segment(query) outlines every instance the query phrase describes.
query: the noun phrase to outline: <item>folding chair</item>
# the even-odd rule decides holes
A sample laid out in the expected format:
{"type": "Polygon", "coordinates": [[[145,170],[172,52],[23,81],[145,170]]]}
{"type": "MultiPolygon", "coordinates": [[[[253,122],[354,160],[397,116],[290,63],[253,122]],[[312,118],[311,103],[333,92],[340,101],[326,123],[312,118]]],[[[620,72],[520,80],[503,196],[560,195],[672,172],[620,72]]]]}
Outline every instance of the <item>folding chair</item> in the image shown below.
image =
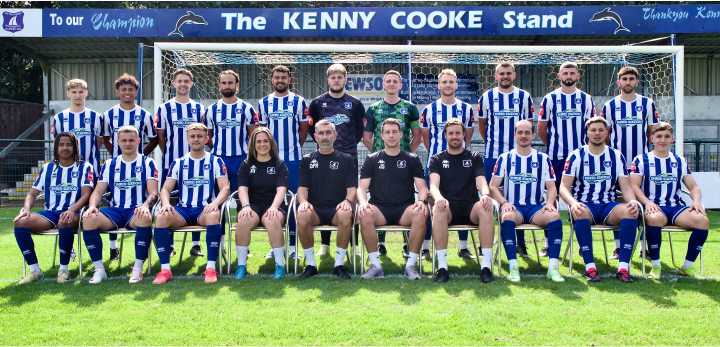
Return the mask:
{"type": "MultiPolygon", "coordinates": [[[[237,227],[232,225],[233,216],[230,215],[230,201],[237,199],[238,191],[234,191],[229,197],[225,205],[225,217],[229,224],[229,236],[227,242],[228,255],[227,268],[229,274],[232,260],[232,249],[234,248],[232,243],[233,237],[237,227]]],[[[285,199],[287,203],[289,197],[288,210],[286,213],[285,222],[282,228],[284,234],[285,262],[287,265],[289,262],[289,229],[288,227],[290,219],[290,211],[295,204],[296,195],[290,191],[287,191],[285,199]]],[[[258,224],[251,232],[263,232],[267,233],[267,229],[262,226],[262,224],[258,224]]],[[[261,220],[263,216],[259,216],[261,220]]],[[[296,258],[297,256],[297,250],[296,252],[296,258]]]]}
{"type": "MultiPolygon", "coordinates": [[[[57,229],[44,230],[46,231],[31,232],[32,235],[43,236],[55,236],[55,240],[53,252],[53,260],[52,267],[54,268],[56,264],[57,252],[59,245],[58,246],[59,238],[59,230],[57,229]]],[[[78,278],[82,278],[82,239],[80,231],[77,231],[78,239],[77,251],[78,261],[78,278]]],[[[23,277],[27,277],[27,264],[23,256],[23,277]]],[[[80,212],[80,217],[83,214],[86,209],[87,208],[83,207],[80,212]]],[[[40,194],[36,199],[36,201],[44,197],[44,194],[40,194]]],[[[20,211],[21,213],[24,212],[24,206],[20,211]]]]}

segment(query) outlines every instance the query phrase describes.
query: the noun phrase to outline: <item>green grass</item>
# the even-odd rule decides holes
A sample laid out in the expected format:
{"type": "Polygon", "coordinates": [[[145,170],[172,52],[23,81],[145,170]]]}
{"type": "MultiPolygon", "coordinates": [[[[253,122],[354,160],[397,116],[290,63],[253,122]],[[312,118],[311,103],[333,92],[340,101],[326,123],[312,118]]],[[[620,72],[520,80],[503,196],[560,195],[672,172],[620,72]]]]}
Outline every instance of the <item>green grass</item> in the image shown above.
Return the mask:
{"type": "MultiPolygon", "coordinates": [[[[347,282],[332,276],[333,256],[319,259],[322,276],[305,280],[292,276],[279,280],[269,278],[275,262],[262,256],[270,250],[266,234],[256,233],[250,247],[255,256],[248,260],[249,272],[265,274],[238,281],[226,276],[212,286],[201,281],[206,258],[186,257],[180,265],[177,256],[172,259],[174,280],[162,286],[153,285],[150,277],[135,286],[126,283],[134,256],[132,237],[126,238],[123,263],[105,263],[110,279],[98,285],[87,284],[91,263],[84,251],[85,279],[61,285],[54,282],[58,267],[51,268],[53,237],[35,237],[36,249],[47,280],[20,287],[16,283],[21,277],[22,259],[14,239],[11,219],[18,210],[0,208],[0,293],[1,345],[716,345],[720,344],[720,311],[719,212],[709,212],[711,224],[710,236],[705,246],[705,282],[679,277],[672,267],[667,239],[664,235],[662,253],[664,278],[657,282],[635,277],[635,284],[622,284],[610,276],[616,271],[617,260],[605,265],[599,233],[595,235],[595,255],[602,282],[588,285],[580,275],[584,269],[580,256],[574,259],[574,276],[567,277],[567,265],[560,268],[567,281],[556,285],[544,278],[548,259],[537,264],[529,231],[527,237],[531,259],[519,260],[523,282],[514,285],[502,277],[489,284],[480,284],[478,264],[449,255],[451,282],[439,285],[430,278],[430,262],[426,262],[424,280],[411,282],[401,277],[404,262],[400,255],[402,239],[399,234],[388,234],[388,257],[381,260],[389,278],[363,282],[358,276],[347,282]]],[[[673,236],[679,262],[684,258],[688,235],[673,236]]],[[[641,272],[636,251],[632,264],[635,276],[641,272]]],[[[71,276],[78,276],[76,262],[70,265],[71,276]]],[[[449,249],[457,248],[457,238],[452,235],[449,249]]],[[[159,265],[154,263],[153,274],[159,272],[159,265]]],[[[608,233],[608,248],[613,237],[608,233]]],[[[105,237],[105,255],[107,259],[107,241],[105,237]]],[[[176,236],[178,247],[182,237],[176,236]]],[[[566,226],[565,240],[570,232],[566,226]]]]}

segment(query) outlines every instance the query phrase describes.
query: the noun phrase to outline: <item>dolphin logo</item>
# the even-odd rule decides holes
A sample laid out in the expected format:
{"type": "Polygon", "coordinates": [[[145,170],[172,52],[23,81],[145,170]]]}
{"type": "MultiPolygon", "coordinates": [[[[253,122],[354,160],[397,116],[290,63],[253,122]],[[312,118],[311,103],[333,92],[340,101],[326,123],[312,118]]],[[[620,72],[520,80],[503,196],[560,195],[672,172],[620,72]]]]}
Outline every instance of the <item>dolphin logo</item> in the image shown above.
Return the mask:
{"type": "Polygon", "coordinates": [[[187,15],[181,16],[177,21],[176,25],[175,30],[168,34],[168,36],[175,34],[179,35],[182,37],[184,37],[183,33],[180,31],[180,27],[186,23],[195,24],[201,24],[206,25],[208,24],[203,17],[195,14],[191,11],[187,11],[187,15]]]}
{"type": "Polygon", "coordinates": [[[595,13],[589,22],[598,21],[613,20],[619,25],[615,30],[614,34],[617,34],[618,31],[624,30],[630,33],[630,30],[623,26],[621,17],[615,12],[611,11],[609,7],[603,10],[603,11],[595,13]]]}

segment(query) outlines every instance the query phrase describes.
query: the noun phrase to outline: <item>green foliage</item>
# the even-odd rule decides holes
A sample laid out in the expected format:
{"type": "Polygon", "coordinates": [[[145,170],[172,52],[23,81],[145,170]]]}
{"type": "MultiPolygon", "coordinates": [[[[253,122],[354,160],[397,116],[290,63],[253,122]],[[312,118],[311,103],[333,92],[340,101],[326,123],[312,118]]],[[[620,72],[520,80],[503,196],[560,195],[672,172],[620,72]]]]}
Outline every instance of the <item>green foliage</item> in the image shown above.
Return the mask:
{"type": "Polygon", "coordinates": [[[5,46],[0,43],[0,98],[37,103],[43,103],[42,82],[42,69],[39,62],[5,46]]]}

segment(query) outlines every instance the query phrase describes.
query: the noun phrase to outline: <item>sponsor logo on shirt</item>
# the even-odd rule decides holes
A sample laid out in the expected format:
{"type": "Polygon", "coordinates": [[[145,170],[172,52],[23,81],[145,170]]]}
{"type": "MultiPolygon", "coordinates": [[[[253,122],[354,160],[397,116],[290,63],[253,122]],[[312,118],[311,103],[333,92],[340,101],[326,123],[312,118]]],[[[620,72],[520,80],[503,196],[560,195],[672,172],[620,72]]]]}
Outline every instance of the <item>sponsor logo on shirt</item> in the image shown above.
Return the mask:
{"type": "Polygon", "coordinates": [[[576,117],[580,117],[582,114],[581,110],[575,109],[569,109],[557,113],[558,118],[565,120],[568,120],[576,117]]]}
{"type": "Polygon", "coordinates": [[[115,188],[119,189],[120,190],[128,190],[142,185],[142,181],[138,178],[132,177],[119,181],[115,182],[115,188]]]}
{"type": "Polygon", "coordinates": [[[499,166],[499,164],[496,160],[496,162],[493,169],[493,174],[496,174],[499,166]]]}
{"type": "Polygon", "coordinates": [[[544,107],[542,106],[540,106],[539,115],[540,117],[544,116],[544,107]]]}
{"type": "Polygon", "coordinates": [[[384,159],[383,161],[382,159],[378,161],[379,167],[377,168],[381,169],[385,169],[385,164],[384,159]]]}
{"type": "Polygon", "coordinates": [[[157,169],[153,169],[152,175],[153,176],[151,177],[158,178],[158,171],[157,169]]]}
{"type": "Polygon", "coordinates": [[[52,125],[51,130],[51,135],[54,135],[52,136],[56,135],[55,126],[56,125],[52,125]]]}
{"type": "Polygon", "coordinates": [[[650,177],[651,182],[652,182],[659,185],[665,185],[677,182],[677,178],[675,174],[671,173],[666,173],[664,174],[656,175],[650,177]]]}
{"type": "Polygon", "coordinates": [[[89,171],[87,175],[87,180],[89,181],[93,181],[93,172],[91,171],[89,171]]]}
{"type": "Polygon", "coordinates": [[[568,171],[568,170],[570,166],[570,161],[566,161],[565,164],[563,171],[568,171]]]}
{"type": "Polygon", "coordinates": [[[53,193],[58,194],[65,194],[73,192],[76,192],[79,188],[72,183],[64,183],[64,184],[52,186],[50,189],[53,193]]]}
{"type": "Polygon", "coordinates": [[[640,118],[636,117],[627,117],[629,118],[619,119],[614,122],[623,128],[632,127],[637,125],[641,125],[644,121],[640,118]]]}
{"type": "Polygon", "coordinates": [[[317,169],[319,165],[316,159],[313,159],[310,164],[310,169],[315,169],[313,168],[317,169]]]}
{"type": "Polygon", "coordinates": [[[256,166],[252,165],[250,169],[250,172],[251,174],[256,173],[256,168],[257,170],[256,166]]]}
{"type": "Polygon", "coordinates": [[[471,167],[472,165],[472,161],[470,160],[463,160],[462,163],[463,167],[471,167]]]}
{"type": "Polygon", "coordinates": [[[176,127],[181,128],[185,128],[192,124],[197,122],[194,118],[188,117],[180,119],[179,119],[173,122],[173,125],[176,127]]]}
{"type": "Polygon", "coordinates": [[[443,160],[442,164],[443,168],[449,168],[449,161],[447,160],[443,160]]]}
{"type": "Polygon", "coordinates": [[[221,164],[222,171],[224,175],[227,175],[227,170],[225,164],[223,164],[225,163],[221,164]]]}
{"type": "Polygon", "coordinates": [[[289,118],[293,116],[292,112],[288,110],[279,110],[269,114],[269,118],[272,120],[283,120],[289,118]]]}
{"type": "Polygon", "coordinates": [[[400,168],[405,168],[406,166],[406,160],[400,160],[398,161],[397,162],[397,167],[400,168]]]}
{"type": "Polygon", "coordinates": [[[79,139],[85,136],[89,136],[91,133],[89,129],[85,128],[79,128],[72,130],[72,131],[78,139],[79,139]]]}
{"type": "Polygon", "coordinates": [[[330,161],[330,168],[334,170],[337,170],[339,167],[339,162],[330,161]]]}
{"type": "Polygon", "coordinates": [[[349,117],[345,116],[347,115],[340,114],[336,114],[331,117],[327,118],[326,119],[336,125],[340,125],[344,123],[349,123],[350,121],[349,117]]]}
{"type": "Polygon", "coordinates": [[[229,118],[224,120],[217,122],[217,124],[220,128],[227,129],[232,128],[236,126],[240,126],[242,124],[238,119],[234,118],[229,118]]]}
{"type": "Polygon", "coordinates": [[[268,167],[267,170],[267,174],[275,174],[275,167],[268,167]]]}
{"type": "Polygon", "coordinates": [[[203,176],[198,176],[193,178],[184,180],[183,184],[189,188],[195,188],[200,186],[209,184],[210,182],[211,181],[207,178],[203,176]]]}
{"type": "Polygon", "coordinates": [[[525,174],[511,175],[509,177],[510,181],[511,181],[516,184],[525,184],[534,183],[538,181],[537,177],[529,173],[523,173],[525,174]]]}
{"type": "Polygon", "coordinates": [[[636,163],[632,163],[631,172],[635,173],[636,171],[637,173],[637,165],[636,163]]]}
{"type": "Polygon", "coordinates": [[[611,175],[608,173],[604,171],[601,171],[588,175],[584,177],[586,182],[590,184],[597,184],[611,179],[611,175]]]}
{"type": "Polygon", "coordinates": [[[495,116],[501,119],[507,119],[512,118],[519,115],[519,114],[516,110],[512,109],[506,109],[504,110],[498,111],[494,113],[495,116]]]}

